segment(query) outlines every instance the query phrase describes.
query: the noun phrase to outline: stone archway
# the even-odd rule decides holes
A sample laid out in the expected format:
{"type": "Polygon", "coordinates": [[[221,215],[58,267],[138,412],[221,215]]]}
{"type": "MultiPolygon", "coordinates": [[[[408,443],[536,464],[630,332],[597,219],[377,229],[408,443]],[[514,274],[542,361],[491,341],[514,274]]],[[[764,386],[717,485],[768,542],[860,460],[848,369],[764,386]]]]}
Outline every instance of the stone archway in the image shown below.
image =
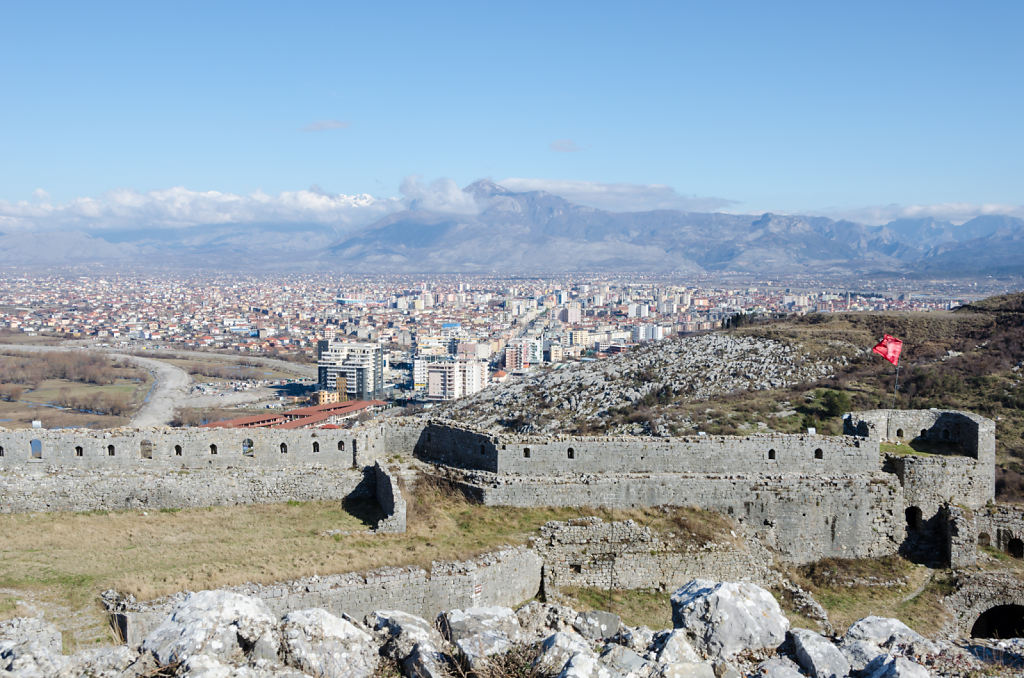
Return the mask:
{"type": "Polygon", "coordinates": [[[970,635],[975,638],[990,638],[1001,639],[1019,637],[1024,637],[1024,605],[1011,604],[993,606],[981,613],[971,628],[970,635]]]}

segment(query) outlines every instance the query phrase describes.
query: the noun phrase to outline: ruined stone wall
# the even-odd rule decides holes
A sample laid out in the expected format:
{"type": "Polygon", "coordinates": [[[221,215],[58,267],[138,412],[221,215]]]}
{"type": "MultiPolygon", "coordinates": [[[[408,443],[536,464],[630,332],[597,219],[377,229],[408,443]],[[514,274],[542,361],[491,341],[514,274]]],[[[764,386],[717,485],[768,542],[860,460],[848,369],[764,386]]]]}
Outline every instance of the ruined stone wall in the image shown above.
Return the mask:
{"type": "Polygon", "coordinates": [[[565,587],[584,587],[606,589],[647,589],[672,590],[697,577],[726,581],[749,581],[767,585],[775,582],[777,575],[770,569],[771,559],[766,553],[756,553],[750,548],[732,543],[690,543],[683,541],[683,535],[658,536],[648,528],[630,521],[606,522],[593,517],[563,522],[551,522],[542,527],[539,536],[531,540],[531,547],[544,559],[544,591],[549,594],[565,587]]]}
{"type": "Polygon", "coordinates": [[[957,504],[970,508],[980,508],[993,499],[993,491],[991,480],[992,468],[985,468],[983,463],[968,457],[940,455],[932,456],[907,455],[903,456],[887,455],[886,466],[895,472],[903,486],[906,506],[920,508],[925,521],[937,515],[942,505],[946,503],[957,504]]]}
{"type": "Polygon", "coordinates": [[[1011,552],[1010,543],[1013,539],[1024,542],[1024,506],[1009,504],[994,504],[973,511],[974,525],[977,544],[984,546],[990,546],[1004,552],[1011,552]]]}
{"type": "Polygon", "coordinates": [[[164,470],[226,468],[277,468],[293,466],[325,466],[341,468],[371,465],[380,447],[370,443],[381,438],[376,428],[275,430],[271,429],[221,429],[189,428],[177,429],[160,427],[149,429],[128,429],[95,430],[81,429],[42,430],[0,430],[0,471],[37,465],[52,469],[98,470],[164,470]]]}
{"type": "Polygon", "coordinates": [[[432,421],[425,429],[417,449],[417,455],[427,460],[461,468],[522,475],[567,475],[587,473],[782,473],[824,473],[832,475],[871,472],[879,469],[878,442],[853,437],[770,434],[743,436],[701,436],[689,438],[555,436],[551,437],[497,436],[432,421]]]}
{"type": "Polygon", "coordinates": [[[385,517],[375,526],[375,532],[404,533],[406,529],[407,509],[405,500],[399,488],[397,476],[390,472],[377,461],[373,467],[375,494],[377,500],[385,517]]]}
{"type": "Polygon", "coordinates": [[[733,474],[714,475],[660,474],[591,475],[571,477],[513,477],[470,471],[459,477],[463,489],[487,505],[526,506],[586,506],[624,508],[667,505],[688,506],[720,512],[745,525],[788,562],[803,563],[826,557],[874,557],[895,553],[905,537],[903,492],[895,475],[884,473],[837,476],[733,474]]]}
{"type": "Polygon", "coordinates": [[[945,532],[945,538],[947,562],[950,568],[960,568],[972,566],[977,562],[977,533],[973,511],[956,506],[948,505],[943,507],[941,514],[945,532]]]}
{"type": "MultiPolygon", "coordinates": [[[[308,578],[274,585],[248,585],[226,589],[263,599],[275,614],[282,615],[295,609],[322,608],[336,615],[346,614],[359,620],[375,610],[397,609],[430,619],[446,609],[499,605],[515,607],[536,595],[540,591],[542,559],[530,549],[516,548],[488,554],[469,561],[434,563],[429,573],[419,568],[386,568],[370,572],[308,578]]],[[[141,604],[132,600],[122,601],[108,608],[129,645],[138,644],[167,614],[181,595],[141,604]]]]}
{"type": "Polygon", "coordinates": [[[958,445],[966,455],[984,462],[995,460],[995,421],[965,411],[930,409],[926,410],[874,410],[851,413],[844,422],[845,432],[850,435],[865,436],[875,440],[906,441],[917,439],[958,445]]]}
{"type": "Polygon", "coordinates": [[[496,445],[497,437],[465,427],[460,427],[432,421],[425,426],[414,449],[417,457],[433,462],[466,469],[477,469],[494,472],[498,471],[498,450],[496,445]]]}
{"type": "Polygon", "coordinates": [[[72,469],[53,474],[38,464],[25,469],[13,469],[0,472],[0,513],[178,508],[294,501],[339,500],[349,497],[374,498],[373,488],[361,470],[315,467],[301,468],[287,467],[277,468],[157,471],[140,469],[106,470],[72,469]]]}
{"type": "Polygon", "coordinates": [[[1011,572],[969,572],[961,571],[956,573],[953,593],[944,598],[943,605],[950,614],[950,620],[943,629],[941,635],[947,637],[956,637],[970,634],[972,627],[982,613],[995,606],[1008,605],[1024,606],[1024,582],[1011,572]]]}

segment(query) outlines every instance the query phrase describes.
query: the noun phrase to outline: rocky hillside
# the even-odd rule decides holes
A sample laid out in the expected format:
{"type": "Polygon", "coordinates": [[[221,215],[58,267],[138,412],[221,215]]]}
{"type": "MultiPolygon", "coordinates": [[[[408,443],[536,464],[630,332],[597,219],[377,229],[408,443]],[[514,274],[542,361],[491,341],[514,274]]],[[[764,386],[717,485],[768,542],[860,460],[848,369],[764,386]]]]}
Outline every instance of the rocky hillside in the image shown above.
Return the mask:
{"type": "Polygon", "coordinates": [[[811,357],[795,342],[732,334],[714,333],[644,344],[631,351],[596,362],[574,363],[499,385],[436,410],[441,416],[485,428],[541,432],[566,432],[623,434],[679,434],[692,432],[692,423],[663,416],[664,406],[677,400],[698,401],[741,391],[768,391],[825,379],[848,362],[844,354],[818,358],[811,357]]]}
{"type": "MultiPolygon", "coordinates": [[[[671,598],[673,628],[661,630],[624,626],[618,616],[605,612],[579,612],[563,606],[532,601],[517,611],[499,606],[444,611],[433,622],[399,611],[376,611],[361,622],[320,609],[296,610],[278,619],[262,600],[224,591],[203,591],[188,595],[139,646],[84,650],[72,656],[61,655],[61,635],[39,619],[17,619],[0,623],[0,671],[20,676],[73,677],[79,676],[330,677],[365,678],[395,676],[423,678],[462,677],[488,678],[527,677],[663,678],[682,677],[842,678],[854,675],[867,678],[925,678],[929,676],[961,676],[984,671],[984,675],[1010,675],[1011,668],[986,664],[951,642],[928,640],[894,618],[868,617],[857,622],[842,636],[834,639],[806,629],[793,628],[770,592],[749,583],[726,583],[695,579],[676,591],[671,598]]],[[[1021,640],[1004,641],[1000,658],[1020,661],[1021,640]]]]}

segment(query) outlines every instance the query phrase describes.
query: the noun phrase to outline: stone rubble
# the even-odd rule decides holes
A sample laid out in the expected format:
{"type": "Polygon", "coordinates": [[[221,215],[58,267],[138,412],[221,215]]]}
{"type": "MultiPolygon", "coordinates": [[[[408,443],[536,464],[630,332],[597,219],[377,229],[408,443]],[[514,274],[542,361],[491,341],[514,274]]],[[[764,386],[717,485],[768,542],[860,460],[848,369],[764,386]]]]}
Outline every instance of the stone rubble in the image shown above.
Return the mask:
{"type": "MultiPolygon", "coordinates": [[[[365,678],[395,674],[416,678],[449,678],[493,675],[533,675],[545,678],[867,678],[950,678],[984,670],[987,665],[948,641],[930,641],[897,620],[871,616],[857,622],[839,639],[805,629],[790,629],[771,593],[752,584],[694,580],[672,594],[674,628],[656,631],[624,625],[616,615],[603,612],[578,612],[565,606],[532,601],[516,611],[503,606],[445,610],[434,622],[401,611],[376,611],[360,622],[319,609],[295,610],[278,619],[261,600],[229,591],[203,591],[182,596],[170,614],[136,647],[89,649],[70,656],[61,655],[61,633],[37,618],[0,621],[0,674],[31,678],[127,678],[141,675],[216,678],[291,678],[334,676],[365,678]],[[516,656],[516,673],[485,674],[490,663],[516,656]]],[[[1016,654],[1024,645],[1023,639],[995,643],[1016,654]]]]}

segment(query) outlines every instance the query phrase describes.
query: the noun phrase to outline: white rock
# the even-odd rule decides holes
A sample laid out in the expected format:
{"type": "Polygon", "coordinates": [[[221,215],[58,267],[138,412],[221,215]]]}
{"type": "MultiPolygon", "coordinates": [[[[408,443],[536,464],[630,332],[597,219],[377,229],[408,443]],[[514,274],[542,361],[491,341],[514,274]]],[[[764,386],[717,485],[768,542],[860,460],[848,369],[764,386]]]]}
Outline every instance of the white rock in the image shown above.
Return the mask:
{"type": "Polygon", "coordinates": [[[754,675],[758,678],[804,678],[797,664],[791,660],[785,657],[773,657],[763,662],[758,666],[754,675]]]}
{"type": "Polygon", "coordinates": [[[879,646],[884,647],[896,642],[931,642],[897,619],[874,616],[870,616],[857,621],[851,626],[843,637],[843,641],[852,640],[866,640],[879,646]]]}
{"type": "Polygon", "coordinates": [[[657,674],[655,674],[656,678],[717,678],[712,664],[708,662],[702,662],[698,663],[690,662],[679,662],[674,664],[661,665],[657,674]]]}
{"type": "Polygon", "coordinates": [[[420,617],[399,611],[376,611],[367,617],[367,623],[375,630],[383,633],[389,638],[383,651],[401,663],[405,675],[417,678],[439,678],[447,675],[446,658],[442,650],[443,640],[437,630],[420,617]]]}
{"type": "Polygon", "coordinates": [[[649,678],[655,675],[659,667],[654,663],[647,660],[632,650],[621,645],[609,643],[599,657],[599,662],[610,671],[618,675],[630,678],[649,678]]]}
{"type": "Polygon", "coordinates": [[[295,667],[310,675],[343,675],[359,678],[372,675],[379,661],[379,653],[371,635],[348,621],[332,615],[322,608],[290,612],[281,622],[282,657],[287,665],[295,667]]]}
{"type": "Polygon", "coordinates": [[[553,673],[561,671],[573,657],[579,654],[588,654],[594,657],[596,663],[596,655],[588,642],[581,636],[573,631],[561,631],[553,634],[542,641],[539,654],[533,665],[545,673],[553,673]]]}
{"type": "Polygon", "coordinates": [[[683,662],[692,663],[700,663],[702,660],[688,640],[686,631],[681,629],[674,629],[657,635],[651,649],[656,651],[657,661],[664,664],[670,664],[683,662]]]}
{"type": "Polygon", "coordinates": [[[885,650],[881,649],[878,645],[866,640],[856,639],[848,640],[844,638],[839,645],[839,648],[850,663],[851,671],[861,671],[872,661],[879,656],[887,654],[885,650]]]}
{"type": "Polygon", "coordinates": [[[926,668],[909,659],[902,657],[881,656],[877,658],[868,665],[862,673],[863,678],[931,678],[931,675],[926,668]]]}
{"type": "Polygon", "coordinates": [[[783,642],[789,623],[772,594],[760,587],[749,583],[716,582],[708,580],[694,579],[674,593],[671,598],[674,627],[685,629],[695,649],[706,657],[732,658],[739,652],[750,649],[774,648],[783,642]]]}
{"type": "Polygon", "coordinates": [[[489,656],[506,652],[524,636],[515,612],[507,607],[494,606],[473,608],[462,610],[456,609],[442,613],[439,617],[439,624],[447,640],[454,643],[471,667],[476,667],[479,661],[489,656]]]}
{"type": "Polygon", "coordinates": [[[172,612],[143,642],[143,649],[152,653],[158,662],[165,665],[182,661],[196,655],[208,655],[228,664],[241,664],[261,658],[269,659],[276,658],[278,649],[277,621],[261,600],[226,591],[203,591],[190,594],[174,608],[172,612]]]}
{"type": "Polygon", "coordinates": [[[841,651],[828,639],[813,631],[805,629],[794,629],[790,631],[797,657],[801,666],[816,678],[844,678],[849,674],[851,666],[849,662],[841,651]]]}

